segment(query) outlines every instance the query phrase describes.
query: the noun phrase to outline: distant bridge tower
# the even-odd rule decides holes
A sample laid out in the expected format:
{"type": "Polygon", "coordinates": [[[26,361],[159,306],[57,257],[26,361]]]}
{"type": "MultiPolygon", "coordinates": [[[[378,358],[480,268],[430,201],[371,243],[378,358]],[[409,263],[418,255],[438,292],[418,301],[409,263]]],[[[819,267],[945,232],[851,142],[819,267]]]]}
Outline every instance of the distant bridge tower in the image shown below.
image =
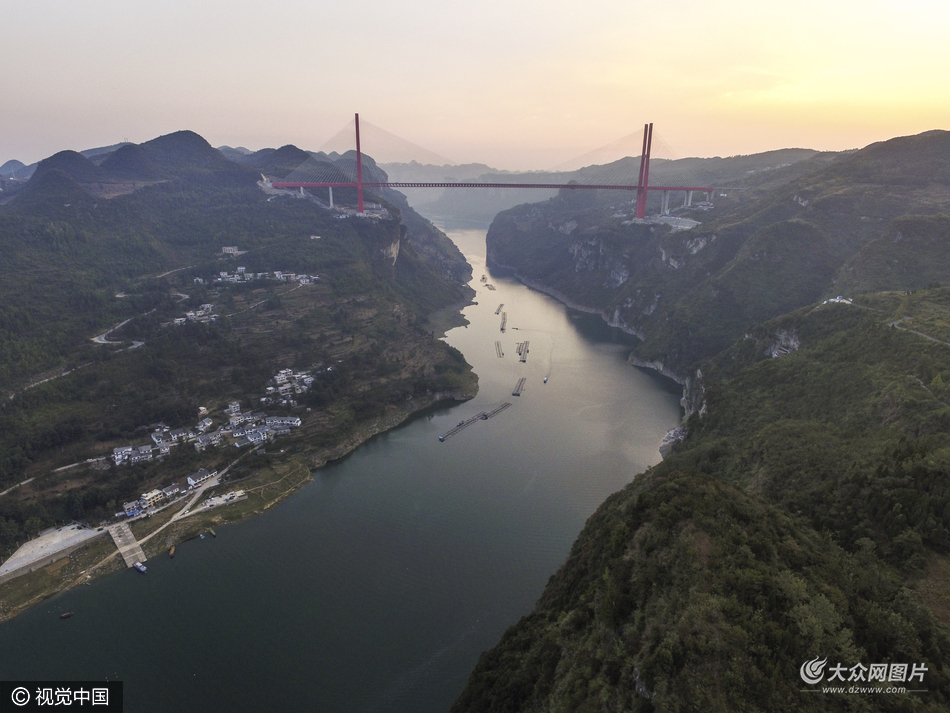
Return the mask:
{"type": "Polygon", "coordinates": [[[355,120],[356,144],[357,189],[358,193],[358,214],[364,215],[363,189],[361,151],[360,142],[359,113],[355,113],[355,120]]]}
{"type": "Polygon", "coordinates": [[[645,218],[645,214],[649,181],[649,166],[652,141],[653,124],[649,123],[644,126],[643,144],[637,189],[637,196],[635,212],[635,217],[640,219],[645,218]]]}

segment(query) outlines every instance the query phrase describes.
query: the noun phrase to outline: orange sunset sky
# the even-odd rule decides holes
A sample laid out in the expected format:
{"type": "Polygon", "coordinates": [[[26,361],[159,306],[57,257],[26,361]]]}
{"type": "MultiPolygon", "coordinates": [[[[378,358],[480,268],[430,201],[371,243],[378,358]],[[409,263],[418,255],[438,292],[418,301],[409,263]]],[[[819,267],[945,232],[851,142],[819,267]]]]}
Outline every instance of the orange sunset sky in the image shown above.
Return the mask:
{"type": "Polygon", "coordinates": [[[318,151],[357,113],[376,125],[457,162],[483,162],[504,169],[550,168],[654,123],[663,149],[672,157],[744,154],[785,147],[839,150],[950,125],[950,3],[919,0],[802,0],[792,3],[753,1],[646,3],[639,0],[482,0],[468,4],[449,0],[263,2],[201,0],[136,3],[93,0],[34,3],[0,0],[0,163],[13,158],[29,164],[65,148],[80,150],[127,140],[140,142],[180,129],[193,129],[213,144],[258,148],[291,144],[318,151]]]}

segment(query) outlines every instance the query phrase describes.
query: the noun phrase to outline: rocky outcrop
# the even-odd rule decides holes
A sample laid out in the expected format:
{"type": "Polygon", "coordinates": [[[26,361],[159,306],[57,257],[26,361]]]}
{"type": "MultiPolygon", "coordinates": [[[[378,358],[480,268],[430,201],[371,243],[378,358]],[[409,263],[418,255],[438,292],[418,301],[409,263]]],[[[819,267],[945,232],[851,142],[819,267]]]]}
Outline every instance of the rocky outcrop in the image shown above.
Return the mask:
{"type": "Polygon", "coordinates": [[[459,283],[466,283],[471,279],[472,269],[456,245],[441,231],[428,220],[411,208],[404,195],[394,190],[383,190],[383,194],[388,201],[399,209],[400,217],[405,228],[403,237],[419,255],[423,257],[429,265],[433,266],[442,278],[459,283]]]}
{"type": "Polygon", "coordinates": [[[387,247],[381,249],[381,252],[386,259],[391,259],[393,266],[395,264],[399,254],[400,246],[400,240],[398,238],[387,247]]]}
{"type": "Polygon", "coordinates": [[[779,329],[774,334],[772,339],[768,341],[764,353],[772,358],[783,356],[796,351],[800,348],[801,344],[800,338],[796,329],[779,329]]]}

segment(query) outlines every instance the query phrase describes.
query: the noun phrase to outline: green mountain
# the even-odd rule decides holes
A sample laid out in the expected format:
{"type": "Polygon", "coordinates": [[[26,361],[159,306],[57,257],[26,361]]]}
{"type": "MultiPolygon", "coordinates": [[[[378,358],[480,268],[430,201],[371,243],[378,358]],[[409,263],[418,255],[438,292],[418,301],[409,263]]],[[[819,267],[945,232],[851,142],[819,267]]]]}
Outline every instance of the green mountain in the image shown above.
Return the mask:
{"type": "Polygon", "coordinates": [[[230,160],[238,162],[244,157],[250,155],[252,152],[248,149],[244,147],[231,147],[226,145],[217,147],[217,150],[230,160]]]}
{"type": "Polygon", "coordinates": [[[78,183],[92,183],[100,181],[105,177],[105,173],[91,161],[76,151],[65,150],[39,162],[33,176],[39,179],[45,174],[52,171],[60,171],[68,176],[78,183]]]}
{"type": "Polygon", "coordinates": [[[290,457],[315,465],[343,455],[367,437],[440,400],[471,397],[477,381],[460,354],[432,336],[427,314],[468,299],[471,269],[448,238],[402,203],[369,192],[366,199],[382,206],[374,217],[360,218],[332,210],[310,196],[269,188],[254,167],[230,162],[194,132],[179,132],[137,145],[126,145],[106,155],[99,167],[72,151],[46,159],[18,194],[0,207],[0,248],[5,265],[0,288],[0,490],[33,478],[0,501],[0,549],[2,553],[58,520],[78,519],[91,523],[110,517],[128,500],[204,465],[228,461],[227,453],[210,454],[205,460],[189,446],[178,449],[164,461],[133,467],[98,467],[114,447],[147,440],[150,423],[193,427],[199,407],[221,408],[233,400],[259,404],[268,381],[281,368],[314,371],[313,387],[282,408],[304,416],[300,433],[260,465],[281,468],[290,457]],[[210,303],[215,318],[192,318],[210,303]],[[59,474],[55,469],[74,463],[80,464],[59,474]]]}
{"type": "Polygon", "coordinates": [[[0,165],[0,176],[7,177],[15,177],[19,176],[21,171],[27,167],[21,161],[15,160],[9,160],[0,165]]]}
{"type": "MultiPolygon", "coordinates": [[[[615,201],[610,205],[566,194],[540,205],[522,206],[500,214],[492,224],[488,240],[489,256],[495,265],[512,267],[524,278],[582,306],[603,313],[608,320],[643,337],[637,356],[685,379],[702,360],[722,350],[756,323],[842,291],[848,273],[879,257],[857,253],[884,234],[891,222],[907,216],[950,214],[948,131],[890,140],[847,155],[814,155],[789,166],[750,174],[710,211],[680,210],[674,215],[698,220],[702,224],[687,230],[657,222],[643,224],[631,219],[632,205],[615,201]]],[[[932,265],[941,264],[948,243],[935,240],[932,265]]],[[[937,269],[927,281],[941,281],[937,269]]]]}
{"type": "Polygon", "coordinates": [[[287,145],[277,149],[266,149],[238,158],[239,162],[252,166],[267,174],[282,178],[311,158],[310,154],[292,145],[287,145]]]}
{"type": "Polygon", "coordinates": [[[882,234],[865,245],[840,268],[832,284],[832,290],[844,294],[900,289],[918,289],[937,283],[945,283],[950,275],[950,258],[946,246],[950,230],[950,218],[946,215],[910,216],[899,218],[889,223],[882,234]]]}
{"type": "Polygon", "coordinates": [[[871,295],[858,304],[819,304],[763,324],[703,367],[705,387],[701,410],[690,417],[686,437],[671,456],[606,501],[587,523],[564,566],[550,581],[535,610],[508,631],[496,647],[483,655],[452,711],[716,711],[945,710],[950,703],[950,580],[950,388],[950,343],[931,340],[950,336],[950,288],[916,293],[871,295]],[[803,663],[827,658],[826,686],[831,668],[884,663],[922,664],[927,669],[918,694],[821,694],[799,676],[803,663]]]}
{"type": "Polygon", "coordinates": [[[143,181],[158,180],[167,177],[149,155],[146,149],[139,145],[133,144],[126,144],[107,155],[100,165],[101,170],[111,178],[143,181]]]}
{"type": "Polygon", "coordinates": [[[93,210],[96,203],[95,197],[66,172],[56,168],[48,170],[38,171],[17,195],[15,202],[11,204],[11,211],[19,215],[27,215],[34,211],[41,211],[48,217],[73,216],[83,212],[93,210]]]}
{"type": "Polygon", "coordinates": [[[157,167],[177,174],[199,172],[204,173],[217,171],[238,175],[242,172],[235,164],[224,157],[203,138],[195,132],[184,130],[161,136],[141,144],[141,148],[157,167]]]}

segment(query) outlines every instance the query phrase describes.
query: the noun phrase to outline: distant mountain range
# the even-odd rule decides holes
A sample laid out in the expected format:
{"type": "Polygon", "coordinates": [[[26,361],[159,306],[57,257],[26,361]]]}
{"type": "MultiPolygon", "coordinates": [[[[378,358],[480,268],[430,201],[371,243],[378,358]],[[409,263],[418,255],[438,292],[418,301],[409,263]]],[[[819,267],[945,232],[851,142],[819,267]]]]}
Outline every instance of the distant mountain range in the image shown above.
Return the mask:
{"type": "MultiPolygon", "coordinates": [[[[686,378],[702,359],[721,351],[752,325],[820,299],[861,288],[921,287],[943,275],[939,268],[950,258],[941,220],[915,217],[950,213],[950,131],[893,139],[852,153],[776,152],[770,158],[782,163],[766,171],[761,157],[659,163],[651,172],[659,184],[689,173],[717,186],[732,186],[718,191],[710,211],[678,209],[673,214],[697,219],[702,224],[683,232],[659,224],[633,225],[630,196],[608,195],[587,198],[566,194],[541,205],[518,207],[497,215],[488,234],[489,257],[497,264],[514,267],[522,277],[557,291],[577,303],[603,312],[612,322],[644,337],[637,356],[686,378]]],[[[660,195],[652,196],[648,211],[657,213],[660,195]]]]}
{"type": "MultiPolygon", "coordinates": [[[[431,182],[554,183],[585,182],[635,184],[639,168],[639,156],[570,171],[503,171],[484,164],[433,165],[414,162],[381,164],[377,167],[393,182],[431,182]]],[[[819,152],[805,149],[784,149],[754,155],[725,158],[667,160],[657,159],[651,162],[651,183],[681,183],[686,180],[701,183],[715,180],[733,183],[746,181],[750,175],[782,169],[814,158],[819,152]]],[[[526,190],[487,189],[474,192],[435,188],[431,189],[401,189],[412,206],[437,219],[466,220],[487,225],[497,213],[520,204],[544,201],[552,197],[555,191],[540,189],[526,190]]],[[[96,172],[72,156],[62,156],[50,163],[82,182],[118,183],[131,180],[160,180],[161,173],[144,155],[134,158],[130,155],[121,156],[116,164],[108,158],[127,143],[75,152],[60,152],[80,155],[106,171],[96,172]]],[[[344,157],[355,167],[355,151],[343,154],[306,151],[292,145],[279,148],[268,148],[252,151],[244,147],[219,146],[216,150],[230,161],[255,168],[272,177],[283,178],[309,160],[324,164],[335,164],[344,157]]],[[[0,167],[0,177],[27,179],[39,168],[39,162],[28,166],[12,159],[0,167]]],[[[365,160],[375,166],[370,155],[364,155],[365,160]]],[[[339,180],[350,180],[340,174],[339,180]]]]}
{"type": "MultiPolygon", "coordinates": [[[[13,178],[22,180],[30,178],[37,168],[39,164],[39,162],[27,165],[17,160],[9,160],[0,167],[0,177],[13,178]]],[[[79,152],[83,157],[91,159],[100,158],[115,151],[119,148],[127,144],[127,141],[114,145],[89,149],[79,152]]]]}

